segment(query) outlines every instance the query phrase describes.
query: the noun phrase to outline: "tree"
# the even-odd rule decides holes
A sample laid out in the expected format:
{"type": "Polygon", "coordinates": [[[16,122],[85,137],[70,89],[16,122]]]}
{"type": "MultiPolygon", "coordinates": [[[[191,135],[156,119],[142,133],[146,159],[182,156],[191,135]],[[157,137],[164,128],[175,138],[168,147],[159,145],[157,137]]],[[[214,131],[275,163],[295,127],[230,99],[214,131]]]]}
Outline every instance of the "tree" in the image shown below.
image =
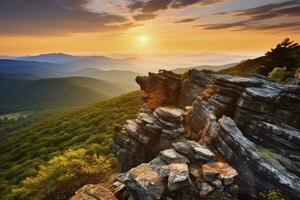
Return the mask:
{"type": "Polygon", "coordinates": [[[104,157],[95,155],[87,155],[86,150],[82,149],[75,150],[68,150],[63,155],[54,157],[45,165],[40,166],[38,173],[35,177],[29,177],[22,182],[22,187],[13,190],[16,199],[44,200],[61,200],[70,198],[76,190],[87,184],[93,184],[101,182],[105,180],[109,177],[110,166],[104,157]]]}
{"type": "Polygon", "coordinates": [[[288,71],[293,72],[296,68],[300,66],[300,46],[296,43],[288,38],[285,38],[281,43],[277,44],[277,46],[266,53],[267,61],[268,65],[266,69],[265,74],[269,73],[273,68],[274,66],[279,67],[287,67],[288,71]]]}

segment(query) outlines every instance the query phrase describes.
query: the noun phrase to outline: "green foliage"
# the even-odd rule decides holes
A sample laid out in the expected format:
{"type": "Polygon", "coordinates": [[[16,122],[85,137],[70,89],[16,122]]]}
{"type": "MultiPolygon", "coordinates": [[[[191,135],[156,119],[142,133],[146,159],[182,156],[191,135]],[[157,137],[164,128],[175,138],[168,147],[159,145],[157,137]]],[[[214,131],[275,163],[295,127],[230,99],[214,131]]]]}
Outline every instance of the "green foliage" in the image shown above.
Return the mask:
{"type": "Polygon", "coordinates": [[[259,194],[259,199],[262,200],[287,200],[287,199],[281,192],[277,191],[270,191],[268,192],[263,192],[259,194]]]}
{"type": "Polygon", "coordinates": [[[74,106],[81,105],[109,98],[129,92],[136,89],[135,87],[131,86],[126,87],[119,84],[108,82],[93,78],[83,77],[67,77],[63,78],[54,78],[34,80],[19,80],[0,78],[0,113],[14,112],[18,111],[29,110],[40,108],[49,108],[49,106],[55,107],[60,106],[74,106]]]}
{"type": "Polygon", "coordinates": [[[0,187],[3,187],[0,191],[0,199],[8,199],[11,189],[15,189],[19,188],[22,181],[28,177],[36,175],[40,165],[44,165],[48,161],[54,157],[59,155],[71,148],[74,150],[82,148],[86,150],[86,154],[91,155],[95,154],[104,156],[110,163],[112,167],[111,171],[117,170],[118,165],[114,157],[110,152],[109,146],[112,142],[112,138],[115,123],[122,124],[128,119],[135,118],[142,101],[142,92],[134,92],[124,95],[92,105],[86,106],[61,113],[42,120],[25,128],[21,128],[13,134],[0,143],[0,187]]]}
{"type": "Polygon", "coordinates": [[[102,156],[92,155],[88,155],[85,149],[79,149],[77,150],[68,150],[63,155],[54,157],[46,164],[41,166],[36,176],[27,178],[23,181],[21,187],[13,190],[13,196],[18,199],[24,199],[37,200],[41,199],[58,200],[68,199],[73,195],[76,190],[85,185],[98,183],[107,179],[110,173],[110,163],[102,156]]]}
{"type": "Polygon", "coordinates": [[[268,75],[268,77],[274,80],[279,83],[280,83],[286,79],[290,74],[287,70],[287,68],[285,67],[275,67],[268,75]]]}

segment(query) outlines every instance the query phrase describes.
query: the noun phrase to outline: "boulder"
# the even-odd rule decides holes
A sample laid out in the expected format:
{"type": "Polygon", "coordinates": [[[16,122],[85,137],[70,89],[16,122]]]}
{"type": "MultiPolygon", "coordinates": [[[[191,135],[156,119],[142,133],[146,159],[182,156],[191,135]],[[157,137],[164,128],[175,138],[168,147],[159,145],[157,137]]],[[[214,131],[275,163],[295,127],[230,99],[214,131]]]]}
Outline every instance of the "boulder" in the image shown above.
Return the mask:
{"type": "Polygon", "coordinates": [[[84,186],[78,190],[76,192],[74,196],[69,199],[72,200],[117,200],[117,199],[111,191],[103,185],[102,184],[92,185],[94,184],[90,184],[84,186]]]}
{"type": "Polygon", "coordinates": [[[212,162],[202,165],[203,173],[203,177],[205,181],[213,182],[217,180],[218,179],[223,180],[223,183],[226,185],[233,183],[233,179],[238,175],[237,171],[230,166],[226,163],[220,162],[212,162]]]}
{"type": "Polygon", "coordinates": [[[128,173],[128,177],[125,181],[126,186],[139,196],[139,199],[144,200],[157,199],[161,199],[164,192],[164,186],[161,178],[158,173],[154,170],[147,164],[143,164],[131,169],[128,173]]]}
{"type": "Polygon", "coordinates": [[[186,187],[190,185],[189,172],[188,165],[185,163],[172,163],[172,164],[165,166],[162,167],[162,172],[161,174],[165,177],[169,176],[168,177],[168,190],[172,192],[173,191],[186,187]]]}

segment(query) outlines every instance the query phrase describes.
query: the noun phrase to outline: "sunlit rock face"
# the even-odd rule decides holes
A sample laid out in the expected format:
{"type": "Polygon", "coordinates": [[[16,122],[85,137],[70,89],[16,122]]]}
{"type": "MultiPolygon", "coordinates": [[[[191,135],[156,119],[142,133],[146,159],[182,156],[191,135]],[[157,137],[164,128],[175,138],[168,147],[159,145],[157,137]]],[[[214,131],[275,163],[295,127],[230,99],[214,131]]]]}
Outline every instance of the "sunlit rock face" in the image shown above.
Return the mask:
{"type": "Polygon", "coordinates": [[[96,185],[90,184],[84,186],[75,193],[75,195],[69,200],[97,200],[101,199],[106,200],[117,200],[117,199],[111,190],[110,190],[103,185],[100,184],[96,185]]]}
{"type": "Polygon", "coordinates": [[[181,76],[170,71],[160,70],[158,74],[153,73],[149,73],[148,77],[137,77],[136,82],[140,85],[142,90],[146,92],[144,97],[145,101],[144,107],[154,109],[160,106],[176,105],[180,108],[183,108],[187,105],[191,105],[195,99],[210,82],[210,78],[214,72],[206,70],[200,71],[194,69],[187,72],[181,76]]]}
{"type": "Polygon", "coordinates": [[[163,199],[174,200],[211,199],[237,199],[241,197],[248,199],[256,199],[261,191],[279,190],[291,199],[297,199],[300,195],[300,180],[299,176],[300,160],[300,126],[300,86],[290,85],[281,85],[263,76],[253,76],[241,77],[225,75],[216,75],[206,71],[192,70],[182,76],[166,71],[161,71],[157,74],[150,73],[148,77],[138,77],[137,81],[145,92],[145,101],[136,119],[128,120],[123,126],[116,129],[111,147],[112,151],[120,161],[122,173],[111,184],[115,186],[113,190],[118,199],[137,199],[146,200],[163,199]]]}

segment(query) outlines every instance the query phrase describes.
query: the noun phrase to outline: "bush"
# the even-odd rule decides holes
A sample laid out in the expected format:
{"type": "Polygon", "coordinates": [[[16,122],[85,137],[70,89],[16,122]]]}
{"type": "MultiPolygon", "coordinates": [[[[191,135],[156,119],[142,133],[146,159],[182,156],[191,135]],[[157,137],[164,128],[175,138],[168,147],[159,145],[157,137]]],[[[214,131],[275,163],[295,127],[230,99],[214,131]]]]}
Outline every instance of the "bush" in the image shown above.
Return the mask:
{"type": "Polygon", "coordinates": [[[62,156],[57,156],[50,160],[47,164],[40,166],[37,176],[33,177],[29,177],[22,182],[22,187],[17,189],[13,190],[13,192],[17,199],[49,199],[53,200],[57,199],[61,200],[70,198],[74,193],[77,190],[84,185],[89,184],[93,184],[98,183],[105,180],[109,177],[110,165],[104,157],[95,155],[87,155],[86,150],[82,149],[75,150],[68,150],[62,156]]]}
{"type": "Polygon", "coordinates": [[[287,70],[287,68],[285,67],[279,68],[281,67],[275,67],[268,75],[268,77],[274,80],[279,83],[280,83],[286,79],[290,74],[287,70]]]}
{"type": "Polygon", "coordinates": [[[277,191],[270,191],[268,192],[263,192],[259,194],[259,199],[262,200],[287,200],[287,199],[281,192],[277,191]]]}

